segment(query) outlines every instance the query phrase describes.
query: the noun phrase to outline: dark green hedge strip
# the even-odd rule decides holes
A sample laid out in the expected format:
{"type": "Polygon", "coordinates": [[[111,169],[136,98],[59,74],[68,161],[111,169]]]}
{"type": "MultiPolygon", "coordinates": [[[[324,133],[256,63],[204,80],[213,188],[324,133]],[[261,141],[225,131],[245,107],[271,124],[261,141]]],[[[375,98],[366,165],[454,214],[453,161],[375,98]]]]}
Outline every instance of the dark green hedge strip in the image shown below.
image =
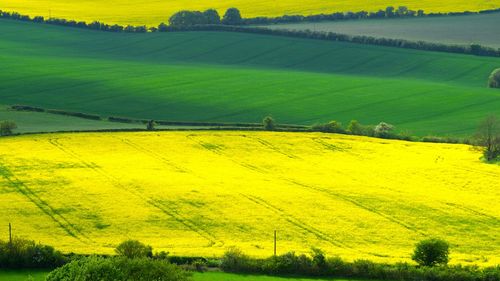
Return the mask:
{"type": "Polygon", "coordinates": [[[256,24],[275,24],[288,23],[309,22],[332,21],[357,20],[362,19],[394,18],[432,17],[447,16],[473,15],[500,12],[500,8],[488,10],[484,10],[477,12],[466,11],[462,12],[438,13],[426,13],[422,10],[414,11],[404,6],[400,6],[397,8],[390,6],[385,9],[374,12],[358,11],[360,12],[344,12],[346,13],[339,12],[328,14],[319,14],[306,16],[300,15],[286,15],[278,17],[259,17],[243,19],[243,24],[255,25],[256,24]]]}
{"type": "Polygon", "coordinates": [[[238,251],[228,251],[224,256],[221,263],[221,267],[224,271],[237,273],[254,274],[261,274],[283,276],[291,276],[341,278],[348,278],[405,281],[500,281],[500,266],[483,268],[475,266],[464,266],[458,265],[429,267],[412,265],[407,263],[387,264],[377,263],[366,260],[357,260],[353,262],[347,262],[338,257],[327,257],[319,250],[310,256],[306,255],[298,255],[292,252],[277,256],[264,259],[254,259],[247,256],[238,251]]]}

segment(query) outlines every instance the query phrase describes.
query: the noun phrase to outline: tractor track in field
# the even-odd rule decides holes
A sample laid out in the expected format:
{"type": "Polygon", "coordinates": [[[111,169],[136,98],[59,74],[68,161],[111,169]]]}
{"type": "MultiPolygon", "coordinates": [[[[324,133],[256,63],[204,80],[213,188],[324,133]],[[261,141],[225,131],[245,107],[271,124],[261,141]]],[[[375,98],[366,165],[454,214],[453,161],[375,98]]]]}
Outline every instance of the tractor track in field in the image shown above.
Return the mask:
{"type": "Polygon", "coordinates": [[[445,205],[464,211],[474,214],[481,217],[489,219],[494,221],[495,225],[500,225],[500,218],[490,215],[466,206],[447,202],[449,203],[445,203],[445,205]]]}
{"type": "Polygon", "coordinates": [[[140,145],[132,142],[128,139],[115,137],[117,139],[136,150],[141,152],[149,156],[158,160],[163,163],[169,167],[174,169],[176,172],[183,173],[189,173],[194,174],[194,173],[176,165],[166,158],[159,154],[140,145]]]}
{"type": "Polygon", "coordinates": [[[21,194],[25,197],[60,227],[70,236],[82,242],[87,243],[93,243],[93,241],[88,237],[78,228],[65,217],[61,214],[56,211],[50,204],[39,196],[26,184],[21,180],[14,175],[7,167],[0,163],[0,175],[4,178],[21,194]]]}
{"type": "Polygon", "coordinates": [[[315,236],[321,240],[328,242],[333,245],[340,248],[352,248],[345,245],[338,241],[333,237],[329,234],[322,231],[314,227],[309,225],[301,220],[286,212],[284,210],[274,206],[265,200],[259,197],[253,195],[243,194],[239,194],[255,204],[267,209],[276,214],[285,220],[289,223],[302,230],[315,236]]]}
{"type": "Polygon", "coordinates": [[[238,161],[235,160],[230,157],[228,157],[223,153],[221,149],[211,149],[207,148],[210,143],[208,143],[201,141],[195,139],[194,137],[199,136],[195,134],[190,134],[185,137],[189,139],[203,148],[209,151],[230,161],[237,165],[252,171],[253,172],[257,172],[263,174],[267,174],[268,172],[267,171],[256,166],[252,164],[238,161]]]}
{"type": "MultiPolygon", "coordinates": [[[[378,210],[374,208],[368,207],[354,199],[339,193],[334,192],[330,190],[323,188],[316,187],[305,184],[300,183],[295,180],[281,176],[277,177],[282,180],[291,184],[299,186],[315,192],[319,192],[326,195],[331,198],[338,200],[338,199],[356,206],[368,212],[372,213],[381,217],[406,229],[410,231],[418,234],[422,236],[426,236],[426,233],[418,229],[414,226],[399,220],[378,210]]],[[[221,151],[209,150],[214,153],[229,160],[238,165],[250,170],[254,172],[258,172],[262,174],[269,174],[269,172],[258,167],[253,165],[237,161],[226,155],[221,151]]],[[[203,146],[201,141],[192,140],[203,146]]],[[[264,143],[260,143],[266,147],[269,147],[264,143]]],[[[281,151],[275,151],[278,153],[283,154],[281,151]]],[[[189,135],[192,136],[197,136],[195,135],[189,135]]],[[[284,154],[289,157],[286,153],[284,154]]]]}
{"type": "Polygon", "coordinates": [[[332,198],[339,199],[346,202],[350,203],[364,210],[375,214],[382,217],[387,220],[400,226],[408,230],[419,234],[426,237],[426,233],[416,228],[416,227],[401,221],[374,208],[368,207],[354,199],[342,194],[334,192],[330,190],[323,188],[316,187],[301,183],[291,179],[287,179],[289,182],[302,187],[322,193],[332,198]]]}
{"type": "Polygon", "coordinates": [[[213,235],[201,227],[191,220],[184,217],[172,208],[165,207],[165,204],[158,200],[152,199],[152,204],[166,214],[173,218],[179,223],[183,225],[187,228],[209,241],[209,247],[215,246],[216,247],[222,247],[225,243],[221,240],[218,239],[213,235]]]}
{"type": "Polygon", "coordinates": [[[188,229],[196,233],[201,237],[209,241],[209,246],[217,245],[218,246],[225,244],[221,241],[216,241],[215,237],[204,230],[197,227],[195,224],[184,218],[182,216],[166,207],[162,204],[157,199],[145,196],[139,192],[132,189],[128,188],[124,185],[117,179],[113,176],[107,173],[96,165],[92,163],[92,164],[82,159],[78,154],[63,146],[59,143],[57,139],[50,139],[49,142],[56,147],[65,153],[78,160],[87,167],[92,170],[96,173],[108,179],[112,185],[121,190],[128,192],[133,195],[138,197],[144,202],[154,207],[159,210],[166,215],[172,218],[179,223],[183,225],[188,229]]]}

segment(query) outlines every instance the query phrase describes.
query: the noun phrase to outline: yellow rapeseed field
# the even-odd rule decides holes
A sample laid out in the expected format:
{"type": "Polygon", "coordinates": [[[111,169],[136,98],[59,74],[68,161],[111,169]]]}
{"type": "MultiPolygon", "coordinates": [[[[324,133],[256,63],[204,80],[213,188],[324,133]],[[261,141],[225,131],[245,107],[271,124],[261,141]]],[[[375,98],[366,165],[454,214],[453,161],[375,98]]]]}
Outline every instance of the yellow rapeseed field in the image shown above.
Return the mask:
{"type": "Polygon", "coordinates": [[[335,1],[327,0],[310,0],[306,1],[294,0],[277,0],[273,1],[259,0],[225,0],[217,1],[201,0],[197,1],[189,0],[179,0],[163,1],[159,0],[137,1],[111,0],[1,0],[0,4],[0,10],[16,11],[24,14],[48,16],[85,21],[89,22],[97,20],[112,24],[116,23],[125,25],[126,24],[154,26],[167,21],[172,14],[180,10],[202,10],[215,7],[222,14],[228,7],[236,7],[240,9],[244,17],[267,16],[278,16],[286,14],[299,14],[308,15],[312,14],[366,10],[373,11],[390,6],[406,6],[414,10],[421,9],[430,12],[475,11],[500,7],[500,0],[446,0],[442,1],[428,0],[404,0],[396,2],[385,0],[339,0],[335,1]]]}
{"type": "Polygon", "coordinates": [[[364,258],[385,262],[408,261],[415,242],[428,237],[440,237],[451,242],[452,263],[500,264],[500,166],[480,162],[480,152],[466,145],[429,144],[315,133],[233,132],[153,132],[149,133],[94,133],[27,135],[0,139],[0,222],[5,228],[0,231],[2,240],[7,238],[7,222],[13,223],[14,234],[52,245],[66,252],[91,253],[112,253],[115,246],[124,239],[138,239],[153,246],[157,250],[165,250],[177,255],[221,255],[227,247],[235,245],[252,256],[270,256],[273,251],[273,230],[278,231],[278,254],[289,251],[306,252],[313,246],[321,248],[331,255],[338,255],[347,259],[364,258]]]}

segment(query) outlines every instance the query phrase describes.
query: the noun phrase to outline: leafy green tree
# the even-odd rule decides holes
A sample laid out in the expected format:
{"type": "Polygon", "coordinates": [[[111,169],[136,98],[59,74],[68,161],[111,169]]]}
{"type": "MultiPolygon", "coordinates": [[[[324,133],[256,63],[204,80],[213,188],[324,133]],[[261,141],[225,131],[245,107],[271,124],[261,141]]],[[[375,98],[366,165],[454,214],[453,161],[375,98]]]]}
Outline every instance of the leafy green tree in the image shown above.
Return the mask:
{"type": "Polygon", "coordinates": [[[374,131],[376,137],[386,138],[390,138],[394,129],[394,126],[390,124],[384,122],[380,122],[375,128],[374,131]]]}
{"type": "Polygon", "coordinates": [[[412,259],[422,266],[427,266],[446,265],[449,260],[449,245],[446,241],[439,239],[435,238],[431,238],[419,242],[416,246],[413,254],[412,259]]]}
{"type": "Polygon", "coordinates": [[[276,128],[275,121],[271,116],[268,116],[263,119],[263,125],[265,130],[271,131],[275,129],[276,128]]]}
{"type": "Polygon", "coordinates": [[[356,120],[351,120],[348,126],[347,127],[347,131],[352,134],[355,135],[361,135],[363,134],[363,130],[362,126],[360,122],[356,120]]]}
{"type": "Polygon", "coordinates": [[[205,11],[204,10],[203,15],[205,19],[205,24],[220,24],[221,22],[221,20],[217,10],[213,9],[209,9],[205,11]]]}
{"type": "Polygon", "coordinates": [[[483,120],[479,126],[476,136],[477,144],[484,147],[484,156],[487,161],[492,161],[500,157],[500,121],[497,117],[492,115],[483,120]]]}
{"type": "Polygon", "coordinates": [[[499,69],[495,69],[491,74],[488,81],[488,86],[491,88],[500,88],[500,67],[499,69]]]}
{"type": "Polygon", "coordinates": [[[385,11],[386,13],[386,17],[393,17],[394,15],[395,8],[391,6],[388,6],[385,11]]]}
{"type": "Polygon", "coordinates": [[[155,121],[153,120],[151,120],[147,122],[147,129],[148,131],[152,131],[155,130],[156,125],[157,125],[155,121]]]}
{"type": "Polygon", "coordinates": [[[126,240],[118,245],[115,250],[116,254],[120,256],[123,256],[129,258],[138,258],[151,257],[153,256],[152,251],[152,247],[148,245],[146,245],[136,240],[126,240]]]}
{"type": "Polygon", "coordinates": [[[223,15],[222,23],[226,25],[238,25],[242,24],[242,18],[240,12],[237,8],[229,8],[226,12],[224,16],[223,15]]]}
{"type": "Polygon", "coordinates": [[[0,135],[4,136],[11,135],[12,135],[14,130],[17,129],[17,124],[11,121],[4,121],[0,123],[0,135]]]}
{"type": "Polygon", "coordinates": [[[184,10],[176,13],[172,15],[169,19],[169,23],[171,26],[182,27],[188,26],[199,25],[204,24],[205,18],[203,13],[199,11],[188,11],[184,10]]]}

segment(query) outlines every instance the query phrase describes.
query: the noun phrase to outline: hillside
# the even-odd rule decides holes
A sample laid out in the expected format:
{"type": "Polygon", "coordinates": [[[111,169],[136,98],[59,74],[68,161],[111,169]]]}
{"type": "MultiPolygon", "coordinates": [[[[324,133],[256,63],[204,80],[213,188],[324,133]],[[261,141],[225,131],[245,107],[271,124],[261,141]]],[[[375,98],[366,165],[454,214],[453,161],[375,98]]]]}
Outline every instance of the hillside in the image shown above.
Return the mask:
{"type": "Polygon", "coordinates": [[[32,238],[68,252],[89,253],[111,253],[116,244],[127,238],[139,239],[158,249],[181,255],[220,255],[228,246],[235,245],[254,256],[267,256],[272,253],[274,229],[278,231],[278,253],[290,251],[307,252],[311,246],[320,247],[328,252],[349,259],[361,258],[389,262],[408,260],[414,243],[429,235],[444,238],[452,244],[452,263],[494,264],[499,262],[500,216],[498,182],[500,166],[484,164],[479,159],[481,153],[463,145],[424,144],[346,136],[308,133],[193,132],[155,133],[53,134],[0,138],[0,221],[13,223],[15,235],[32,238]]]}
{"type": "Polygon", "coordinates": [[[500,26],[500,13],[460,16],[434,17],[395,19],[377,19],[348,21],[305,23],[269,25],[265,26],[266,28],[299,30],[307,30],[333,32],[352,35],[363,35],[377,37],[403,39],[414,41],[423,41],[439,43],[467,45],[472,43],[495,48],[500,48],[500,36],[493,36],[497,31],[498,26],[500,26]]]}
{"type": "Polygon", "coordinates": [[[323,41],[225,32],[188,32],[143,34],[109,33],[14,21],[2,20],[0,24],[1,67],[5,70],[0,73],[0,98],[3,104],[26,104],[50,108],[93,113],[105,116],[114,115],[139,118],[187,121],[260,122],[263,116],[271,114],[281,123],[310,124],[335,119],[346,123],[353,118],[367,124],[376,124],[381,121],[390,122],[413,134],[468,135],[474,132],[478,122],[490,113],[498,113],[500,109],[500,91],[486,88],[487,78],[492,70],[500,66],[500,59],[323,41]]]}
{"type": "Polygon", "coordinates": [[[167,22],[169,17],[174,13],[181,10],[202,10],[215,7],[222,15],[228,7],[236,7],[240,9],[244,17],[269,16],[280,16],[286,14],[300,14],[305,15],[325,13],[355,11],[373,11],[384,9],[388,6],[398,6],[403,5],[415,10],[422,9],[428,12],[457,12],[486,10],[500,7],[500,0],[470,0],[441,1],[425,0],[421,1],[413,0],[406,0],[397,2],[385,0],[362,0],[358,1],[342,0],[337,1],[319,0],[309,0],[305,6],[303,1],[293,0],[280,0],[271,2],[262,0],[252,1],[247,0],[199,1],[182,0],[164,1],[159,0],[137,1],[103,0],[105,1],[91,0],[80,1],[70,0],[3,0],[0,5],[0,10],[14,11],[33,16],[39,15],[47,17],[54,17],[91,22],[97,20],[110,23],[157,26],[160,22],[167,22]]]}

